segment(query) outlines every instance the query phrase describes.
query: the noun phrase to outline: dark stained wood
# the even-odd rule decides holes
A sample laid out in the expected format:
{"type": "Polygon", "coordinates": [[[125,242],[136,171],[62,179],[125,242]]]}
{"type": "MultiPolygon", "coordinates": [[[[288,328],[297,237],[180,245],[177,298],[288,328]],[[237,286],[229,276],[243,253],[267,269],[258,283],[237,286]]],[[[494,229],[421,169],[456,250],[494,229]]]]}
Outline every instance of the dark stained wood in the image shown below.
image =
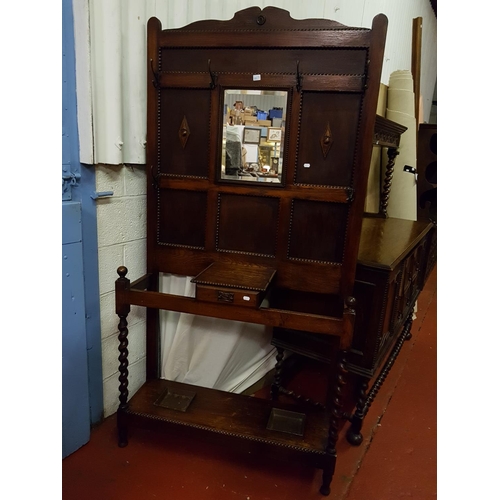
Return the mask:
{"type": "MultiPolygon", "coordinates": [[[[305,432],[304,439],[299,441],[290,434],[267,430],[266,428],[272,406],[272,402],[268,400],[246,396],[163,380],[154,380],[142,387],[128,407],[128,412],[133,413],[148,414],[155,418],[192,427],[203,427],[215,433],[229,433],[238,434],[249,440],[267,440],[280,446],[293,447],[314,453],[323,454],[328,426],[328,417],[320,411],[314,413],[309,416],[305,432]],[[173,391],[187,389],[196,393],[195,397],[185,413],[155,405],[155,403],[168,387],[173,391]]],[[[292,405],[280,404],[279,408],[291,410],[295,409],[292,405]]]]}
{"type": "Polygon", "coordinates": [[[374,136],[373,137],[373,144],[377,146],[397,148],[399,147],[401,135],[407,130],[407,128],[397,123],[379,115],[376,115],[374,136]]]}
{"type": "Polygon", "coordinates": [[[364,95],[359,127],[357,147],[354,165],[355,176],[353,184],[354,194],[350,219],[350,230],[346,237],[346,252],[343,266],[345,272],[342,277],[340,290],[344,296],[350,296],[352,292],[360,238],[361,234],[362,214],[364,209],[372,150],[368,145],[372,142],[375,127],[376,109],[380,84],[387,27],[387,18],[380,14],[373,19],[372,30],[373,35],[370,42],[370,55],[366,80],[366,90],[364,95]]]}
{"type": "Polygon", "coordinates": [[[394,147],[389,147],[387,151],[388,162],[385,168],[383,187],[382,191],[380,195],[379,213],[384,217],[388,217],[388,211],[387,211],[391,189],[392,189],[392,182],[394,174],[395,162],[397,155],[399,155],[399,151],[394,147]]]}
{"type": "Polygon", "coordinates": [[[296,183],[323,186],[352,186],[353,165],[361,101],[360,94],[346,95],[336,92],[308,92],[304,91],[303,95],[300,137],[296,168],[296,183]],[[333,143],[328,155],[324,156],[321,148],[311,148],[310,144],[320,144],[328,125],[331,129],[333,143]],[[311,165],[305,169],[304,164],[311,165]]]}
{"type": "Polygon", "coordinates": [[[158,216],[159,219],[157,240],[159,244],[182,246],[203,249],[205,240],[205,219],[199,215],[206,212],[207,202],[207,194],[199,191],[183,190],[160,190],[158,216]]]}
{"type": "MultiPolygon", "coordinates": [[[[272,84],[278,87],[286,87],[288,81],[292,86],[296,81],[289,78],[296,74],[297,61],[300,61],[299,67],[301,72],[309,82],[314,82],[317,76],[323,75],[327,81],[331,83],[336,80],[338,84],[342,82],[349,88],[357,83],[358,87],[365,70],[366,49],[348,49],[352,52],[340,49],[332,54],[326,61],[324,49],[306,49],[298,48],[287,50],[276,48],[259,49],[240,47],[235,58],[235,48],[220,48],[216,51],[204,47],[184,48],[177,49],[167,48],[162,49],[161,56],[166,61],[159,76],[161,84],[168,86],[169,82],[176,82],[180,75],[185,74],[198,73],[199,86],[206,87],[211,81],[208,70],[208,62],[210,58],[210,70],[216,74],[218,83],[225,86],[227,82],[233,84],[239,80],[232,80],[249,74],[251,68],[246,63],[251,56],[259,60],[259,66],[260,74],[275,78],[272,84]],[[232,66],[228,69],[226,59],[232,56],[232,66]]],[[[252,82],[248,77],[242,83],[252,82]]]]}
{"type": "Polygon", "coordinates": [[[237,265],[235,264],[225,265],[219,262],[211,265],[201,273],[191,280],[193,282],[197,284],[219,286],[233,288],[239,288],[247,290],[263,291],[267,290],[276,272],[275,269],[252,265],[237,265]]]}
{"type": "Polygon", "coordinates": [[[190,281],[196,283],[196,300],[202,300],[218,303],[225,303],[236,304],[248,307],[259,307],[269,286],[273,278],[276,273],[275,269],[252,265],[236,264],[226,264],[219,262],[215,262],[197,276],[190,281]]]}
{"type": "MultiPolygon", "coordinates": [[[[357,312],[353,338],[347,358],[349,370],[358,377],[348,390],[359,400],[351,417],[352,425],[348,438],[350,444],[358,445],[362,442],[361,427],[364,417],[395,361],[405,340],[409,339],[414,306],[427,278],[436,261],[435,246],[436,230],[433,224],[428,222],[417,222],[399,219],[364,218],[354,291],[357,312]]],[[[312,334],[310,330],[303,331],[275,328],[272,342],[277,348],[287,350],[316,360],[323,363],[332,363],[339,349],[334,337],[312,334]]],[[[274,394],[287,394],[287,391],[280,387],[281,372],[273,387],[274,394]]],[[[302,395],[288,394],[297,400],[302,395]]],[[[281,358],[279,350],[277,361],[279,365],[281,358]]]]}
{"type": "Polygon", "coordinates": [[[223,252],[242,252],[248,255],[252,254],[270,257],[276,257],[276,243],[278,228],[279,199],[265,196],[232,194],[220,193],[218,199],[218,211],[216,225],[216,249],[223,252]]]}
{"type": "Polygon", "coordinates": [[[343,335],[346,322],[341,318],[286,309],[279,309],[271,307],[262,307],[258,309],[252,309],[234,304],[210,303],[199,301],[194,298],[149,291],[131,289],[126,295],[126,299],[130,304],[174,311],[246,322],[288,328],[294,327],[320,333],[331,335],[343,335]]]}
{"type": "MultiPolygon", "coordinates": [[[[125,268],[120,268],[116,288],[117,313],[120,318],[120,404],[118,419],[120,445],[126,445],[128,425],[188,429],[230,440],[237,447],[240,440],[281,450],[323,469],[322,494],[328,494],[336,460],[336,443],[346,409],[354,407],[347,370],[352,343],[363,343],[355,337],[356,318],[364,314],[353,294],[372,145],[376,128],[376,109],[387,26],[385,15],[375,16],[371,29],[347,27],[330,19],[295,20],[283,9],[253,7],[236,13],[231,21],[199,21],[182,28],[164,30],[156,18],[148,21],[147,180],[147,274],[130,285],[125,268]],[[162,309],[267,325],[286,331],[307,331],[332,339],[326,353],[332,358],[323,410],[307,411],[305,438],[266,429],[270,411],[281,404],[199,388],[185,413],[153,404],[167,387],[182,387],[159,380],[158,310],[162,309]],[[285,91],[288,95],[281,184],[235,182],[222,178],[220,170],[222,152],[224,91],[228,89],[271,89],[285,91]],[[147,307],[147,383],[128,401],[127,316],[131,304],[147,307]],[[197,293],[195,299],[158,292],[158,275],[162,272],[196,277],[197,293]]],[[[382,119],[386,142],[395,141],[395,125],[382,119]]],[[[413,283],[402,280],[401,290],[413,297],[413,283]]],[[[412,263],[406,273],[414,279],[417,275],[412,263]]],[[[431,255],[431,246],[422,249],[431,255]]]]}
{"type": "Polygon", "coordinates": [[[418,174],[417,185],[417,218],[420,220],[425,220],[437,223],[437,124],[420,124],[418,131],[417,154],[417,170],[418,174]]]}
{"type": "Polygon", "coordinates": [[[210,128],[208,120],[200,121],[199,116],[210,117],[210,89],[189,89],[160,89],[160,100],[158,113],[161,124],[158,128],[159,143],[159,151],[169,151],[168,155],[160,153],[159,172],[174,175],[208,178],[209,169],[210,128]],[[180,136],[184,121],[188,126],[184,144],[180,136]]]}
{"type": "MultiPolygon", "coordinates": [[[[164,272],[194,277],[209,265],[214,262],[250,263],[267,267],[276,264],[277,274],[275,280],[276,286],[293,289],[297,288],[297,273],[302,276],[298,288],[304,292],[339,293],[339,277],[342,271],[341,266],[320,262],[306,262],[295,260],[283,265],[277,260],[271,260],[266,257],[236,253],[209,251],[202,253],[197,250],[184,247],[180,248],[173,246],[161,245],[155,251],[155,258],[159,268],[164,272]]],[[[286,235],[288,235],[288,227],[286,227],[286,235]]],[[[286,246],[289,240],[285,239],[286,246]]]]}
{"type": "MultiPolygon", "coordinates": [[[[313,31],[302,21],[289,20],[288,44],[277,41],[276,34],[287,34],[281,23],[289,15],[271,9],[263,31],[258,24],[241,31],[238,23],[248,16],[260,15],[260,9],[247,9],[235,25],[228,22],[194,24],[183,30],[160,30],[158,72],[160,81],[150,80],[149,94],[159,95],[158,121],[149,135],[162,138],[149,162],[157,164],[150,198],[156,198],[151,203],[160,217],[148,234],[159,234],[158,246],[149,253],[156,270],[186,274],[184,252],[174,253],[164,246],[211,252],[212,261],[224,259],[223,253],[244,254],[255,263],[262,257],[279,260],[271,265],[278,270],[277,283],[295,289],[311,290],[308,279],[294,272],[293,260],[340,263],[343,267],[339,274],[325,273],[323,282],[316,285],[320,291],[339,290],[345,297],[351,293],[360,227],[359,207],[363,204],[370,158],[361,146],[368,136],[373,136],[376,99],[381,66],[385,26],[376,27],[379,37],[367,37],[371,30],[346,28],[336,23],[315,21],[313,31]],[[218,163],[221,124],[216,104],[221,102],[224,86],[230,87],[291,89],[288,133],[285,139],[284,186],[250,186],[246,184],[216,182],[213,169],[218,163]],[[305,232],[306,218],[300,219],[300,211],[292,208],[302,206],[302,199],[324,200],[340,232],[345,228],[341,241],[335,236],[335,250],[311,244],[312,251],[297,251],[297,243],[305,232]],[[209,36],[216,25],[231,32],[232,41],[230,45],[221,37],[217,51],[206,47],[203,59],[188,58],[190,43],[178,49],[169,37],[176,39],[183,34],[209,36]],[[174,200],[171,189],[206,192],[210,200],[205,204],[199,195],[185,215],[188,228],[183,235],[182,224],[175,225],[180,204],[174,200]],[[295,46],[298,34],[316,37],[321,58],[309,50],[299,55],[295,46]],[[254,28],[265,43],[265,52],[253,45],[242,51],[240,44],[254,28]],[[272,60],[272,71],[280,72],[276,65],[288,56],[294,64],[285,75],[266,74],[266,65],[272,60]],[[328,155],[318,147],[318,141],[325,140],[325,130],[332,134],[328,155]],[[354,33],[364,37],[366,41],[355,48],[345,41],[354,33]],[[209,113],[197,104],[207,91],[211,93],[209,113]],[[178,79],[178,89],[162,88],[164,78],[178,79]],[[357,206],[353,211],[333,207],[332,201],[357,206]],[[293,71],[300,72],[302,88],[298,91],[293,71]],[[322,36],[327,29],[332,29],[332,42],[322,36]],[[262,79],[256,83],[251,80],[254,73],[261,73],[262,79]],[[277,60],[272,54],[273,46],[280,52],[277,60]],[[347,83],[353,76],[357,82],[353,88],[347,83]],[[357,70],[341,64],[358,64],[357,70]],[[188,136],[182,140],[178,136],[181,130],[188,136]],[[331,58],[325,50],[328,46],[334,53],[331,58]],[[159,197],[154,193],[157,185],[161,191],[159,197]],[[213,201],[216,197],[218,205],[216,214],[213,201]],[[311,81],[315,91],[307,90],[311,81]],[[347,69],[355,74],[342,74],[347,69]],[[370,65],[366,61],[371,50],[370,65]],[[196,213],[200,221],[193,221],[196,213]],[[241,69],[234,64],[245,64],[241,69]],[[312,168],[303,168],[307,162],[312,168]],[[161,267],[168,261],[168,268],[161,267]]],[[[200,271],[194,263],[205,256],[190,258],[194,272],[200,271]]],[[[317,240],[322,235],[315,231],[317,240]]]]}
{"type": "Polygon", "coordinates": [[[222,31],[247,32],[253,30],[260,32],[264,32],[275,29],[284,30],[312,31],[323,30],[342,30],[368,32],[367,28],[354,28],[343,25],[337,21],[325,19],[308,19],[306,24],[300,20],[293,19],[290,15],[288,11],[270,6],[263,9],[256,7],[252,7],[236,12],[233,18],[227,21],[211,20],[202,20],[194,22],[178,30],[170,30],[164,34],[168,36],[177,32],[206,31],[222,31]]]}
{"type": "Polygon", "coordinates": [[[354,48],[366,48],[370,40],[370,30],[317,30],[313,32],[300,32],[300,42],[291,43],[289,33],[269,30],[252,31],[246,32],[244,37],[234,38],[235,32],[217,31],[206,32],[191,31],[172,33],[161,32],[160,44],[175,47],[212,47],[231,46],[235,48],[256,47],[269,47],[268,36],[271,35],[273,39],[272,45],[279,48],[294,46],[317,48],[318,46],[331,47],[340,46],[354,48]]]}
{"type": "Polygon", "coordinates": [[[370,218],[364,218],[362,234],[358,257],[358,263],[367,267],[394,270],[401,260],[403,260],[414,247],[416,242],[422,240],[428,232],[432,230],[433,226],[429,222],[417,221],[410,221],[402,219],[390,218],[386,219],[370,218]]]}
{"type": "Polygon", "coordinates": [[[418,140],[418,125],[420,122],[420,99],[421,95],[420,92],[422,48],[423,18],[421,17],[413,18],[412,27],[412,43],[411,66],[411,73],[413,77],[414,105],[415,115],[417,122],[417,142],[418,140]]]}
{"type": "MultiPolygon", "coordinates": [[[[299,198],[317,201],[327,201],[341,203],[346,203],[350,200],[351,194],[349,188],[332,186],[296,185],[287,185],[283,188],[279,188],[275,185],[271,184],[259,187],[258,193],[264,196],[279,198],[281,200],[299,198]]],[[[234,185],[215,185],[207,179],[190,179],[160,175],[158,179],[158,184],[160,188],[171,189],[188,189],[192,191],[204,191],[218,193],[234,193],[234,185]]],[[[256,191],[255,186],[249,186],[247,182],[238,186],[238,193],[246,195],[254,195],[256,191]]]]}

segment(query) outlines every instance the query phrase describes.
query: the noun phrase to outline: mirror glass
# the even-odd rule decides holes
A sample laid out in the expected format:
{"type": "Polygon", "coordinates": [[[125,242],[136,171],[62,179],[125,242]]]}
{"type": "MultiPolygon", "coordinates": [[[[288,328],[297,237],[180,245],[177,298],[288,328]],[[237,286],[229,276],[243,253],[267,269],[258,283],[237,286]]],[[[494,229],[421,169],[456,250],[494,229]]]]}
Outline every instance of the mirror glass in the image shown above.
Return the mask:
{"type": "Polygon", "coordinates": [[[287,103],[287,92],[274,90],[258,90],[226,89],[224,95],[224,112],[222,142],[221,179],[256,182],[282,183],[283,160],[287,103]]]}

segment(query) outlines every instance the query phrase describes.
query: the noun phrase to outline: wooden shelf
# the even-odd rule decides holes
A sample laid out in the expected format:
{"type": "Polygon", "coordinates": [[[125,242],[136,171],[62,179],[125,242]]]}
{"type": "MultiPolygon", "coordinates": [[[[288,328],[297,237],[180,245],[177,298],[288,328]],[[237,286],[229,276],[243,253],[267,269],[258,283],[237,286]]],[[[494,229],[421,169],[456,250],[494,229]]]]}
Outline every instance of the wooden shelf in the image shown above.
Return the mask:
{"type": "Polygon", "coordinates": [[[121,418],[133,421],[147,427],[149,423],[154,422],[206,432],[244,440],[269,446],[282,448],[302,454],[309,454],[320,460],[326,455],[325,451],[329,425],[328,416],[324,410],[314,409],[307,413],[303,437],[283,432],[266,429],[273,408],[298,412],[297,407],[260,398],[237,394],[159,379],[154,379],[145,383],[131,399],[126,410],[119,410],[121,418]],[[168,389],[174,392],[190,391],[196,393],[186,411],[179,411],[155,404],[168,389]]]}

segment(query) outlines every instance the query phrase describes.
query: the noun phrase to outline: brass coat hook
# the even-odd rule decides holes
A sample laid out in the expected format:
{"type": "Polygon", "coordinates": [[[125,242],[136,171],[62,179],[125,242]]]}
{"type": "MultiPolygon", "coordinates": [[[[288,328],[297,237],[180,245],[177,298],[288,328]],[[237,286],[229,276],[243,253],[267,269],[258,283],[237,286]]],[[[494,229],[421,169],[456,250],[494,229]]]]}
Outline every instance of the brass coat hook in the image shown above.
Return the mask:
{"type": "Polygon", "coordinates": [[[296,63],[296,88],[298,92],[300,92],[302,88],[302,75],[300,74],[299,67],[299,60],[297,60],[296,63]]]}
{"type": "Polygon", "coordinates": [[[150,59],[150,66],[154,79],[152,82],[155,88],[159,88],[160,84],[158,73],[154,70],[153,65],[153,61],[154,60],[150,59]]]}
{"type": "Polygon", "coordinates": [[[208,70],[211,78],[210,89],[214,89],[215,88],[217,84],[216,79],[217,79],[216,75],[212,72],[211,67],[211,61],[212,60],[208,59],[208,70]]]}

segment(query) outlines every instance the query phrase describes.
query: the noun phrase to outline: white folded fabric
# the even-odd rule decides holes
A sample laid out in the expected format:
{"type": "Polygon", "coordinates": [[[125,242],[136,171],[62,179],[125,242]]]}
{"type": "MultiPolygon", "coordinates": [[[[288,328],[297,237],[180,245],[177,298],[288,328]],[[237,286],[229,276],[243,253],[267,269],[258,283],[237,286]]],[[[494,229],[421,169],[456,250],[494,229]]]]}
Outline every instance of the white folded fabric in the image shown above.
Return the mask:
{"type": "MultiPolygon", "coordinates": [[[[276,350],[270,343],[273,328],[260,325],[161,310],[160,314],[161,378],[221,390],[240,393],[258,381],[276,365],[275,355],[276,350]]],[[[165,293],[194,297],[195,293],[195,285],[190,281],[190,277],[178,276],[161,273],[159,291],[165,293]]]]}

